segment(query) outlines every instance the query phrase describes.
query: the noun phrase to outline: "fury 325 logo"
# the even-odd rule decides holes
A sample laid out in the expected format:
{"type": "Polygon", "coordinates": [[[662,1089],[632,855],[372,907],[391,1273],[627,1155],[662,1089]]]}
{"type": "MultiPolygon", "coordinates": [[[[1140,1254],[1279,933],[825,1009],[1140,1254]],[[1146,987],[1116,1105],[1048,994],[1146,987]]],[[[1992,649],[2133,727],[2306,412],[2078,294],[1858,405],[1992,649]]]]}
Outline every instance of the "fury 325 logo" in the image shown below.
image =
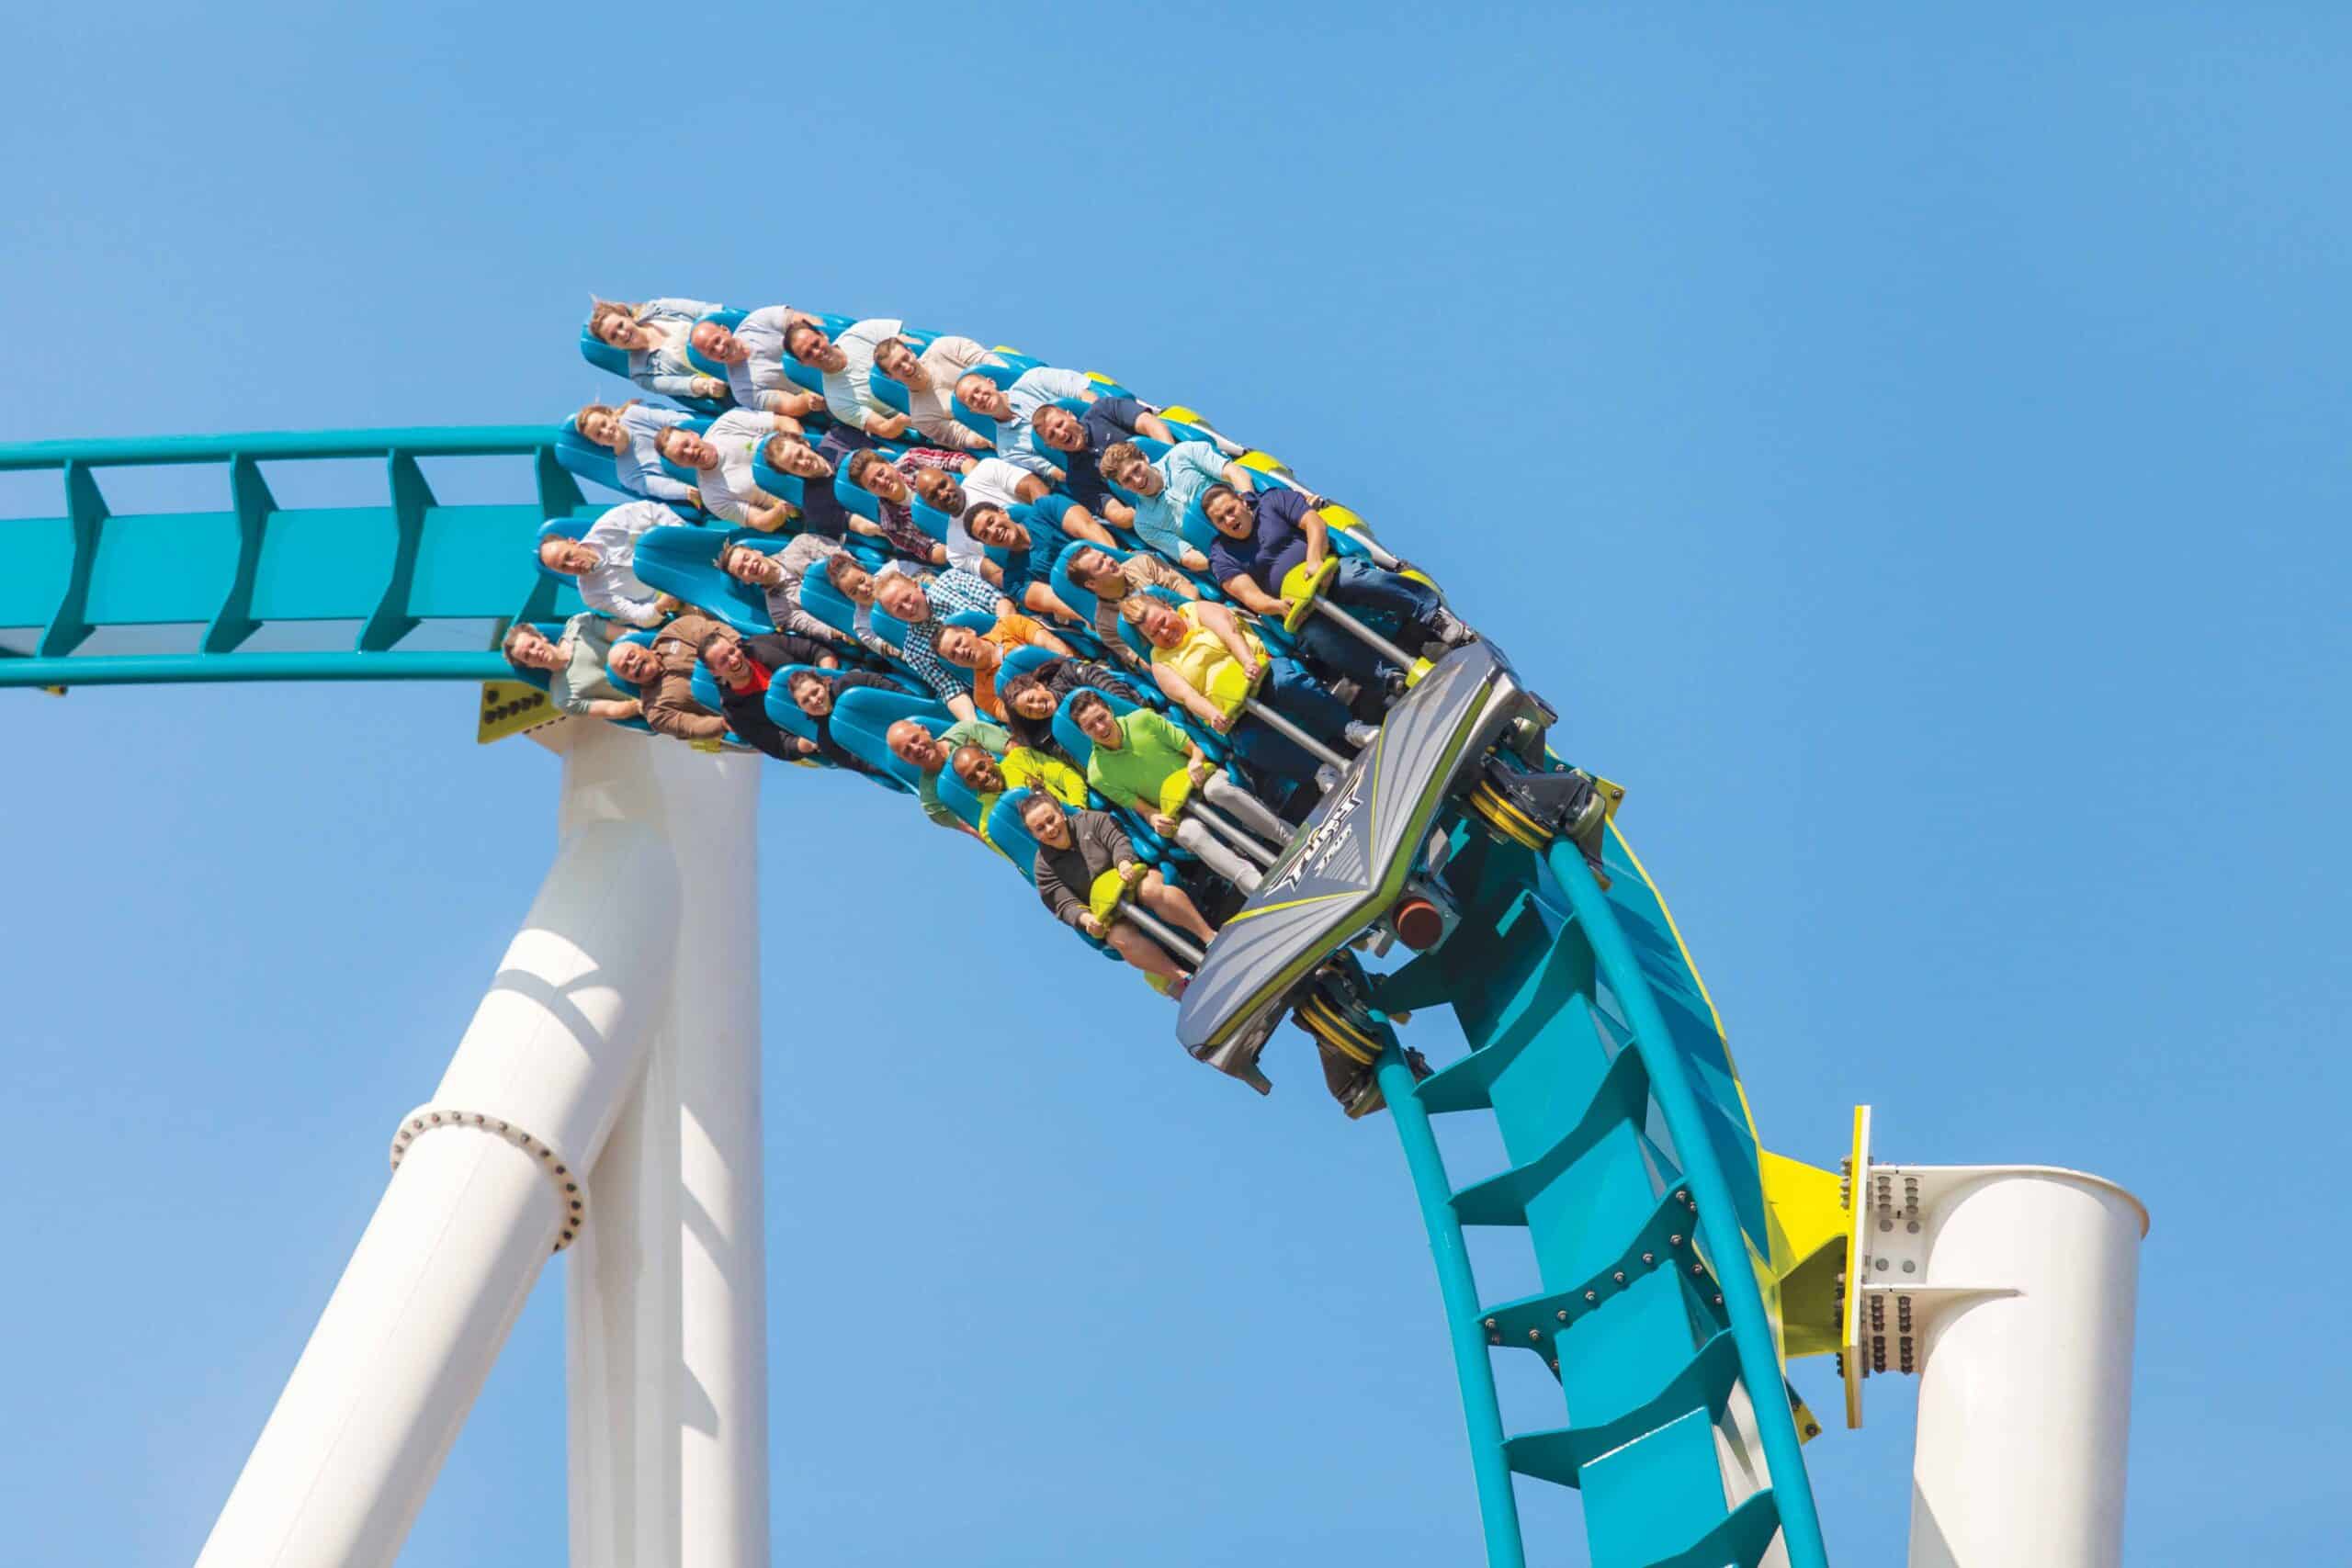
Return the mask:
{"type": "Polygon", "coordinates": [[[1309,872],[1318,875],[1344,840],[1343,829],[1361,805],[1365,770],[1354,771],[1346,796],[1338,801],[1323,822],[1314,829],[1289,867],[1271,891],[1278,894],[1295,887],[1309,872]]]}

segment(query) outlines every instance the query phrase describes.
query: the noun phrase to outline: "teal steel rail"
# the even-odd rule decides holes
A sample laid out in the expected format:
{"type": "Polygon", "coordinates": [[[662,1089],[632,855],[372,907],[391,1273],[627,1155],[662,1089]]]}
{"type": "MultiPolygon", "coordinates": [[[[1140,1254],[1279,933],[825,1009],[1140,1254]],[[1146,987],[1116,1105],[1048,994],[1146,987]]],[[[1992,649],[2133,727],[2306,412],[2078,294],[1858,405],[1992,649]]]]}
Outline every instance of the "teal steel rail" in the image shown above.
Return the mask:
{"type": "Polygon", "coordinates": [[[496,627],[517,616],[543,619],[578,608],[571,589],[538,573],[531,550],[542,525],[590,509],[576,482],[555,460],[556,427],[521,425],[248,434],[106,441],[36,442],[0,446],[0,471],[54,471],[61,509],[55,515],[0,522],[0,686],[61,686],[184,682],[483,680],[509,672],[494,647],[496,627]],[[282,508],[261,466],[355,457],[384,462],[384,503],[342,507],[282,508]],[[164,513],[118,513],[104,493],[106,470],[164,464],[218,468],[220,508],[164,513]],[[512,458],[514,502],[446,505],[435,494],[422,463],[447,457],[512,458]],[[356,623],[349,646],[299,652],[240,650],[266,625],[356,623]],[[170,652],[100,653],[82,651],[103,630],[185,626],[186,648],[170,652]],[[401,649],[410,633],[433,623],[491,623],[478,650],[401,649]]]}

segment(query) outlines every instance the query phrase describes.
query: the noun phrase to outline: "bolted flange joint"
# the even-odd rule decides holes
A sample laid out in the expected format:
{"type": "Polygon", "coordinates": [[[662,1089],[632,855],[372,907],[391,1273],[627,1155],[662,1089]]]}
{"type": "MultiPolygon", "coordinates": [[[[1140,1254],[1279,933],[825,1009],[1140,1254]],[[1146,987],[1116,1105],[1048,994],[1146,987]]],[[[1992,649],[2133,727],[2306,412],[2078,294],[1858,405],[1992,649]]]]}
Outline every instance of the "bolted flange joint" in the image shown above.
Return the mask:
{"type": "Polygon", "coordinates": [[[560,1253],[574,1242],[586,1220],[587,1189],[582,1174],[571,1169],[569,1161],[553,1147],[519,1126],[496,1116],[430,1104],[417,1108],[403,1119],[390,1146],[390,1163],[396,1172],[411,1145],[424,1134],[447,1128],[468,1128],[495,1135],[530,1155],[539,1165],[554,1192],[559,1216],[559,1235],[552,1250],[560,1253]]]}

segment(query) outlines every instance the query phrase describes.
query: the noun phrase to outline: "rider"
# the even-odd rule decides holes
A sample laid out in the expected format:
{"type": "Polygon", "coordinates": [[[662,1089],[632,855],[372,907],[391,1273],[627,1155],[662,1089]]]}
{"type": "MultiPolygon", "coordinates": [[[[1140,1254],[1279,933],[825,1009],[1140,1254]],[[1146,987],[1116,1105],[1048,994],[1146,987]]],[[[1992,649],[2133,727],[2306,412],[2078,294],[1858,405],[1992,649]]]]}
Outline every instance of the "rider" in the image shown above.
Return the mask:
{"type": "Polygon", "coordinates": [[[1216,933],[1186,894],[1141,863],[1127,837],[1109,813],[1089,810],[1067,813],[1046,793],[1033,791],[1022,804],[1021,821],[1040,845],[1031,871],[1040,899],[1057,919],[1109,945],[1128,963],[1156,979],[1170,997],[1181,998],[1189,977],[1159,944],[1116,911],[1125,897],[1207,945],[1216,933]]]}

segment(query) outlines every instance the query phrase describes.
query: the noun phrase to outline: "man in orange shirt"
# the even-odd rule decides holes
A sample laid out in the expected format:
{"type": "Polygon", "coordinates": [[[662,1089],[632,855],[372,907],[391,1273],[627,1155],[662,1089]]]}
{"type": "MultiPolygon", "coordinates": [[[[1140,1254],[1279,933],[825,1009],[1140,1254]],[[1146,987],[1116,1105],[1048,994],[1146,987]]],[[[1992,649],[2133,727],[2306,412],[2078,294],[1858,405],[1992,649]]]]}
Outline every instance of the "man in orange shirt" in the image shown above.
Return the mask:
{"type": "Polygon", "coordinates": [[[1018,613],[1001,613],[986,631],[955,624],[942,626],[936,636],[935,651],[946,663],[971,672],[973,700],[980,711],[1001,722],[1005,711],[997,688],[1004,656],[1013,649],[1025,646],[1042,647],[1058,655],[1069,655],[1070,649],[1036,622],[1018,613]]]}

